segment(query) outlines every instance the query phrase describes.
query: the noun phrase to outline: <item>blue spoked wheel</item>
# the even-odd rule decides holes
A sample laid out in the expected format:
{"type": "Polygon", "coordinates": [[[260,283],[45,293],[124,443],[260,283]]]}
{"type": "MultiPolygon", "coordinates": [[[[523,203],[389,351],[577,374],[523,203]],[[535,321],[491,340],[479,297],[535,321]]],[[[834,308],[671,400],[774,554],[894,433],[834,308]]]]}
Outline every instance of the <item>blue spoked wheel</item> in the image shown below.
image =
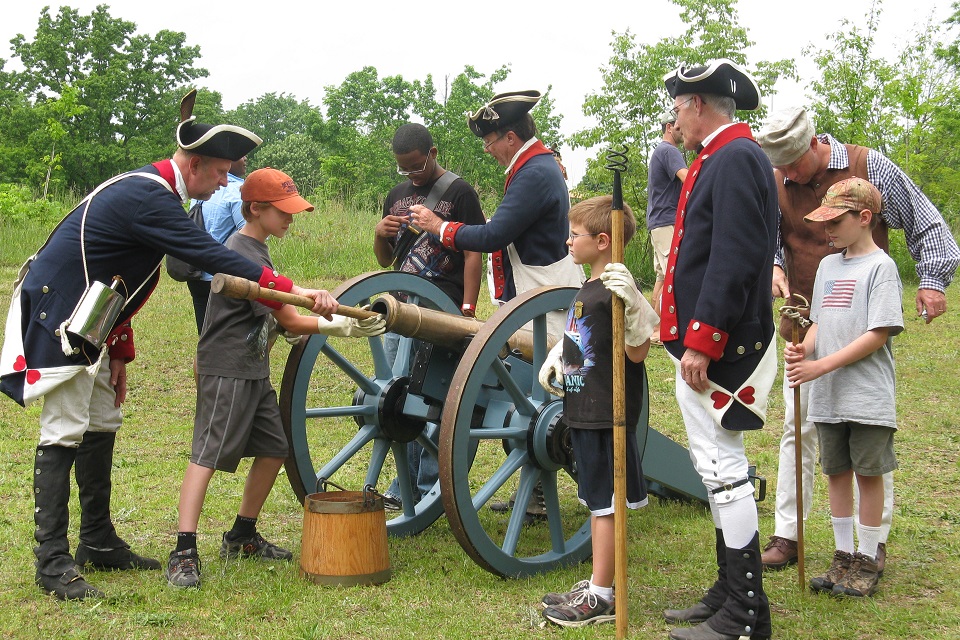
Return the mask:
{"type": "MultiPolygon", "coordinates": [[[[442,514],[439,481],[418,503],[413,496],[416,490],[409,478],[408,442],[415,439],[435,461],[437,455],[438,403],[422,402],[420,396],[408,393],[415,353],[413,340],[401,336],[394,364],[389,365],[382,338],[341,338],[313,335],[293,347],[287,360],[280,391],[281,416],[293,452],[286,462],[286,474],[298,499],[322,489],[320,484],[324,479],[350,490],[359,490],[368,484],[383,493],[396,476],[403,509],[386,512],[388,533],[394,536],[413,535],[425,529],[442,514]]],[[[384,292],[402,292],[412,304],[459,315],[459,305],[428,280],[409,274],[397,272],[372,272],[350,279],[331,292],[341,305],[362,306],[384,292]]],[[[442,398],[446,389],[427,391],[442,398]]]]}
{"type": "MultiPolygon", "coordinates": [[[[568,287],[548,287],[526,292],[499,309],[483,326],[464,352],[445,402],[440,434],[440,476],[444,511],[458,541],[471,558],[487,570],[504,577],[522,577],[581,562],[591,555],[590,513],[577,499],[577,472],[573,461],[568,428],[563,421],[563,401],[541,389],[537,375],[557,334],[548,338],[547,313],[568,309],[578,289],[568,287]],[[508,341],[516,332],[528,333],[532,330],[532,357],[508,348],[508,341]],[[542,487],[544,516],[528,518],[526,506],[538,483],[542,487]],[[513,495],[514,509],[490,509],[495,502],[507,502],[513,495]]],[[[646,409],[639,424],[647,425],[646,409]]],[[[646,383],[644,379],[644,404],[646,408],[646,383]]]]}

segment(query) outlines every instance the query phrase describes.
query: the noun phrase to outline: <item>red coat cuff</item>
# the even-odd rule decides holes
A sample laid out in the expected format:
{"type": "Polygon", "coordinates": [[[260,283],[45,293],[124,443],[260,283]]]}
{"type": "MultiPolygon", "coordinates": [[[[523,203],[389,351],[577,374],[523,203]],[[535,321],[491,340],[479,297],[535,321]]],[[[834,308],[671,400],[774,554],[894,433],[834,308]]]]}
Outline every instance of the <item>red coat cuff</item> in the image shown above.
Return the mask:
{"type": "MultiPolygon", "coordinates": [[[[288,278],[280,274],[276,271],[264,266],[262,274],[259,280],[259,286],[277,291],[290,292],[293,287],[293,282],[288,278]]],[[[259,298],[257,301],[272,309],[278,309],[284,306],[280,302],[259,298]]]]}
{"type": "Polygon", "coordinates": [[[121,359],[128,363],[134,360],[135,356],[135,351],[133,330],[130,324],[125,324],[116,328],[108,338],[107,343],[109,346],[109,355],[110,359],[121,359]]]}
{"type": "Polygon", "coordinates": [[[700,321],[691,320],[684,337],[684,346],[701,352],[709,356],[715,362],[721,358],[729,337],[728,333],[700,321]]]}
{"type": "Polygon", "coordinates": [[[458,231],[464,224],[459,222],[447,222],[442,230],[441,241],[444,247],[452,250],[456,250],[455,241],[455,236],[458,231]]]}

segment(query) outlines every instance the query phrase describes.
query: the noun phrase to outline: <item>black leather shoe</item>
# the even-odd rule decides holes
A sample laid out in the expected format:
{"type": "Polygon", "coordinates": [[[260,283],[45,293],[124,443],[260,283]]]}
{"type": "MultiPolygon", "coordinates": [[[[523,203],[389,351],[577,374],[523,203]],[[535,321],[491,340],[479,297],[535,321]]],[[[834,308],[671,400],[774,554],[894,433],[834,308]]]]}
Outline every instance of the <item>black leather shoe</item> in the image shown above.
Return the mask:
{"type": "Polygon", "coordinates": [[[88,565],[96,569],[105,570],[161,570],[161,563],[154,559],[141,556],[124,547],[103,550],[90,547],[81,543],[77,547],[75,558],[80,567],[88,565]]]}
{"type": "Polygon", "coordinates": [[[37,573],[35,580],[37,585],[46,593],[51,594],[62,600],[83,600],[89,598],[100,598],[105,597],[103,593],[85,581],[84,577],[74,568],[59,576],[53,576],[37,573]]]}
{"type": "Polygon", "coordinates": [[[703,622],[711,617],[716,611],[702,602],[699,602],[688,609],[670,609],[664,610],[663,615],[666,622],[671,624],[682,623],[698,623],[703,622]]]}

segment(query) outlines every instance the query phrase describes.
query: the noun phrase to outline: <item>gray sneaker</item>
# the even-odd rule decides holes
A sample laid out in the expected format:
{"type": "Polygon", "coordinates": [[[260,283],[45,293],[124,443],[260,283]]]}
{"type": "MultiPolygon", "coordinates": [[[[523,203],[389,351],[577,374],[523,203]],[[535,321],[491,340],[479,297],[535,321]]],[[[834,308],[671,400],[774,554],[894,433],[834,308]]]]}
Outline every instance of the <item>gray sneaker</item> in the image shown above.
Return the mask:
{"type": "Polygon", "coordinates": [[[614,604],[595,594],[588,589],[580,592],[567,604],[549,607],[543,611],[543,616],[549,621],[564,627],[581,627],[616,620],[614,604]]]}
{"type": "Polygon", "coordinates": [[[567,604],[571,601],[581,592],[589,589],[589,580],[581,580],[573,585],[569,592],[558,593],[554,592],[548,593],[542,598],[541,603],[544,608],[554,606],[567,604]]]}
{"type": "Polygon", "coordinates": [[[165,576],[170,586],[181,588],[200,588],[200,561],[196,547],[183,551],[172,551],[169,556],[165,572],[165,576]]]}
{"type": "Polygon", "coordinates": [[[246,558],[258,558],[268,560],[279,560],[290,561],[293,557],[293,553],[267,541],[256,531],[250,538],[241,538],[237,540],[229,540],[226,531],[223,535],[221,548],[219,554],[222,559],[241,557],[246,558]]]}

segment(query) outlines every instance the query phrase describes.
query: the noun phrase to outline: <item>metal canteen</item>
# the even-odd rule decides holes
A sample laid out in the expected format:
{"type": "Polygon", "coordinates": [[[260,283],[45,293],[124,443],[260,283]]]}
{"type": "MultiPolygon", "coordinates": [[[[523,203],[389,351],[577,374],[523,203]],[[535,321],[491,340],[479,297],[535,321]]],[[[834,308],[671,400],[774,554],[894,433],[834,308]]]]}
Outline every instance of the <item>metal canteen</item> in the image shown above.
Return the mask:
{"type": "Polygon", "coordinates": [[[67,323],[66,331],[81,338],[99,349],[109,335],[117,318],[125,303],[125,297],[116,290],[120,281],[120,277],[114,277],[112,284],[108,286],[98,281],[93,281],[87,288],[67,323]]]}

